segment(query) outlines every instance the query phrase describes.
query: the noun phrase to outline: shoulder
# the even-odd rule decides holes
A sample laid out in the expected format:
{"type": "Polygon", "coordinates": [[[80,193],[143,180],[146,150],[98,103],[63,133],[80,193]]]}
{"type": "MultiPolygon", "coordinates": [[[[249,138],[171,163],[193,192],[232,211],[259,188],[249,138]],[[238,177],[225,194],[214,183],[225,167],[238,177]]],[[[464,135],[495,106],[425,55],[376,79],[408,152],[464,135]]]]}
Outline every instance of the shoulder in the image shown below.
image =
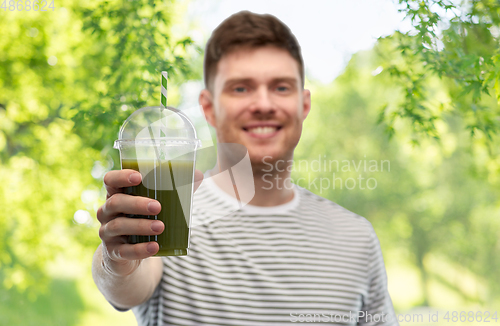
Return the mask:
{"type": "Polygon", "coordinates": [[[306,189],[296,185],[296,188],[300,197],[300,209],[304,212],[310,211],[322,217],[335,224],[339,228],[355,228],[360,231],[364,232],[372,238],[375,234],[372,224],[364,217],[353,212],[328,199],[317,195],[306,189]]]}

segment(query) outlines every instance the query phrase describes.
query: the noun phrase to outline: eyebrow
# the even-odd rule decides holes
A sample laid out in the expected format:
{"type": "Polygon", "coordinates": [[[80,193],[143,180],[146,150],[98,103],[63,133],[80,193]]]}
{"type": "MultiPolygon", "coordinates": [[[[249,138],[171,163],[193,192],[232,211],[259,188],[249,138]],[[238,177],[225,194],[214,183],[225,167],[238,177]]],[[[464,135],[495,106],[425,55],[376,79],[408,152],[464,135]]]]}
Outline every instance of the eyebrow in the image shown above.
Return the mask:
{"type": "Polygon", "coordinates": [[[250,78],[232,78],[234,79],[229,79],[224,83],[224,87],[226,87],[234,84],[241,83],[248,83],[252,82],[252,79],[250,78]]]}
{"type": "MultiPolygon", "coordinates": [[[[232,78],[234,79],[229,79],[224,83],[224,87],[226,87],[239,83],[253,83],[253,79],[249,78],[232,78]]],[[[288,82],[289,83],[294,84],[298,83],[298,79],[293,77],[281,77],[277,78],[273,78],[272,83],[288,82]]]]}

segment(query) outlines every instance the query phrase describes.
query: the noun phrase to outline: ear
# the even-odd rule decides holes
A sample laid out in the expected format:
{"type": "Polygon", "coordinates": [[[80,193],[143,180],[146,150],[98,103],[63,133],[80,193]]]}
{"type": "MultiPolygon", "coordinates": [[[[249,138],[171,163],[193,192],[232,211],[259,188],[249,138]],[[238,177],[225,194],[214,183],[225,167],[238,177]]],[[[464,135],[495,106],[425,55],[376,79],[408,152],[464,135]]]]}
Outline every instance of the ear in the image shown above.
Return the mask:
{"type": "Polygon", "coordinates": [[[303,91],[303,105],[302,120],[304,121],[308,114],[309,114],[311,107],[311,93],[309,90],[305,89],[303,91]]]}
{"type": "Polygon", "coordinates": [[[202,106],[205,117],[208,123],[213,127],[215,127],[215,112],[213,104],[213,100],[212,95],[210,91],[206,89],[204,89],[200,92],[199,99],[199,104],[202,106]]]}

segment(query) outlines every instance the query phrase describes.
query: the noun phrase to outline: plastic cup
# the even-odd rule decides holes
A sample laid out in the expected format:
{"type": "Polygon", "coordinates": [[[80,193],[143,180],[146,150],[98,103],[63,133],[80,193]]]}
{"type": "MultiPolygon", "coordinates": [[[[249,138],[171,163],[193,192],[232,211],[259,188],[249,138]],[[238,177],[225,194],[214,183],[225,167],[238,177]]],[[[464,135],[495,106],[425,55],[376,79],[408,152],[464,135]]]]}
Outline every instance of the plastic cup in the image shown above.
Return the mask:
{"type": "Polygon", "coordinates": [[[157,242],[160,248],[156,256],[179,256],[188,254],[190,233],[192,200],[196,151],[200,144],[193,124],[182,112],[170,107],[148,107],[137,110],[125,121],[120,130],[119,138],[115,143],[114,147],[120,150],[121,169],[134,169],[142,174],[142,182],[137,186],[125,188],[125,193],[130,195],[147,197],[158,200],[163,208],[158,215],[127,215],[131,218],[141,218],[155,220],[161,220],[165,225],[165,229],[160,235],[150,236],[130,235],[128,240],[131,244],[153,241],[157,242]]]}

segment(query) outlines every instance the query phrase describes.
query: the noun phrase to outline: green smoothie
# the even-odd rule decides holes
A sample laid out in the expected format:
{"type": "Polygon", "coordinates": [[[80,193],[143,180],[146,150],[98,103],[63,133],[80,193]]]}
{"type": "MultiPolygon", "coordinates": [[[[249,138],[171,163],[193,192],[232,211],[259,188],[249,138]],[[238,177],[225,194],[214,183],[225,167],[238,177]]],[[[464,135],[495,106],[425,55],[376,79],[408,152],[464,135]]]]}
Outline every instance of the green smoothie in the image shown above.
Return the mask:
{"type": "MultiPolygon", "coordinates": [[[[143,179],[142,183],[137,186],[125,188],[125,193],[132,195],[152,198],[158,200],[162,207],[161,212],[157,215],[146,216],[142,215],[127,215],[128,217],[161,220],[165,225],[165,229],[162,234],[155,236],[149,236],[129,235],[129,243],[133,244],[152,241],[156,241],[159,245],[159,251],[155,256],[170,256],[187,255],[188,242],[189,234],[188,219],[190,215],[192,190],[190,185],[193,181],[193,161],[164,161],[164,162],[140,160],[142,170],[150,171],[143,179]]],[[[139,165],[137,160],[122,160],[122,169],[131,169],[139,171],[139,165]]]]}

